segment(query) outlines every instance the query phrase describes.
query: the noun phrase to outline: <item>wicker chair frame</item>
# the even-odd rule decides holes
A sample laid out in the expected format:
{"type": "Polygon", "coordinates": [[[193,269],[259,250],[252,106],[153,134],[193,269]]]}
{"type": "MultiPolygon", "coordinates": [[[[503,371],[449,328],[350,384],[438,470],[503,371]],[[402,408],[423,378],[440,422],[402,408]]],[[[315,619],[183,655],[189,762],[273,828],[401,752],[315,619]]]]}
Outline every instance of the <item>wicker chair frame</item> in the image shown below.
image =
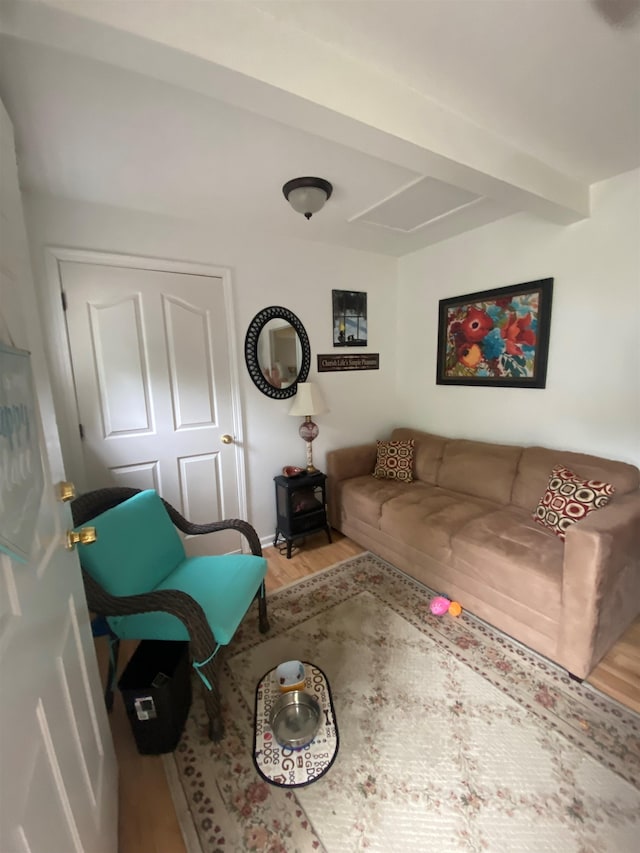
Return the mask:
{"type": "MultiPolygon", "coordinates": [[[[187,593],[176,590],[163,590],[128,596],[112,596],[82,568],[86,598],[89,610],[98,616],[117,616],[156,611],[168,612],[182,621],[189,635],[192,658],[199,662],[208,661],[199,668],[200,675],[210,683],[211,689],[204,689],[204,700],[209,722],[209,737],[214,741],[222,740],[224,733],[217,673],[217,656],[209,659],[217,643],[201,605],[187,593]]],[[[121,487],[113,487],[91,491],[77,497],[70,505],[75,526],[85,524],[98,515],[139,493],[140,489],[121,487]]],[[[262,557],[262,549],[256,531],[248,522],[238,519],[231,519],[205,524],[198,524],[188,521],[173,506],[163,499],[164,504],[175,526],[185,534],[198,535],[232,529],[240,532],[246,539],[253,555],[262,557]]],[[[113,703],[113,687],[119,642],[114,636],[113,642],[114,648],[105,695],[107,706],[110,711],[113,703]]],[[[259,629],[263,633],[269,630],[265,586],[263,581],[256,595],[259,607],[259,629]]]]}

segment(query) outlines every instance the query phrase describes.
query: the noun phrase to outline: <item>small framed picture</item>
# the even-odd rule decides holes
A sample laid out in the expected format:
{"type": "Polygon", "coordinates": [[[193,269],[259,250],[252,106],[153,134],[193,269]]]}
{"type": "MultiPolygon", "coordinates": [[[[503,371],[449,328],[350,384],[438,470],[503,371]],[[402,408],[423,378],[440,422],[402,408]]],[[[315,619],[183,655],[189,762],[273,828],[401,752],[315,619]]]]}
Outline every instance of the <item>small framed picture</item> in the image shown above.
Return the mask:
{"type": "Polygon", "coordinates": [[[333,318],[333,347],[348,347],[367,346],[368,341],[367,334],[367,294],[363,292],[338,290],[332,290],[333,318]]]}

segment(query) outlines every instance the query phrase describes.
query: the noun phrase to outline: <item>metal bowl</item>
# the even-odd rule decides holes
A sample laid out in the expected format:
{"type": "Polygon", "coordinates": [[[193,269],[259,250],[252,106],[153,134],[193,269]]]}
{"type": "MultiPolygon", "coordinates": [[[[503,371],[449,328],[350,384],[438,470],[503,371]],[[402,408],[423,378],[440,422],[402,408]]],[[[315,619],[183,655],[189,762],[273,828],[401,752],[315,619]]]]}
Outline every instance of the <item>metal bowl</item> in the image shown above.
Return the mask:
{"type": "Polygon", "coordinates": [[[282,694],[273,705],[270,715],[270,724],[277,742],[282,746],[298,749],[308,745],[314,738],[320,726],[321,718],[321,709],[318,701],[313,695],[301,690],[294,690],[282,694]]]}

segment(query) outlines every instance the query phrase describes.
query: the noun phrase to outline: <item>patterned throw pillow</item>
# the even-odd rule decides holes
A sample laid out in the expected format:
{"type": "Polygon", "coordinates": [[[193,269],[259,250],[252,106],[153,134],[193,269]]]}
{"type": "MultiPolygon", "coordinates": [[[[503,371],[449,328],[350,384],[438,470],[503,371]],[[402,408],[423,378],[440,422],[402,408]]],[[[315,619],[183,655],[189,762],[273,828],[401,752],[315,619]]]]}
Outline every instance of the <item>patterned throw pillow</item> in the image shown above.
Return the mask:
{"type": "Polygon", "coordinates": [[[540,500],[533,514],[534,519],[551,530],[564,540],[568,528],[594,510],[605,506],[616,490],[612,485],[596,480],[583,480],[561,464],[553,468],[546,491],[540,500]]]}
{"type": "Polygon", "coordinates": [[[414,439],[409,440],[377,441],[377,458],[373,474],[377,479],[393,479],[405,482],[411,482],[413,478],[414,439]]]}

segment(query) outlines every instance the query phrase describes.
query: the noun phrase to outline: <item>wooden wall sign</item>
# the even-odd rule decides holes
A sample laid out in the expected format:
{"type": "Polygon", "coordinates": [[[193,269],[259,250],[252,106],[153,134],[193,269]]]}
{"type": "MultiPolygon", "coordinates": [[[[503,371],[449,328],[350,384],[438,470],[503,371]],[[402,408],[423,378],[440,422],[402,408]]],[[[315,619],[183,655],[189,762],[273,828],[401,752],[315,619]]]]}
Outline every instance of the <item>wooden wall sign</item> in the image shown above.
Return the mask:
{"type": "Polygon", "coordinates": [[[349,371],[354,370],[372,370],[379,369],[379,353],[368,353],[366,354],[317,354],[317,372],[349,371]]]}

